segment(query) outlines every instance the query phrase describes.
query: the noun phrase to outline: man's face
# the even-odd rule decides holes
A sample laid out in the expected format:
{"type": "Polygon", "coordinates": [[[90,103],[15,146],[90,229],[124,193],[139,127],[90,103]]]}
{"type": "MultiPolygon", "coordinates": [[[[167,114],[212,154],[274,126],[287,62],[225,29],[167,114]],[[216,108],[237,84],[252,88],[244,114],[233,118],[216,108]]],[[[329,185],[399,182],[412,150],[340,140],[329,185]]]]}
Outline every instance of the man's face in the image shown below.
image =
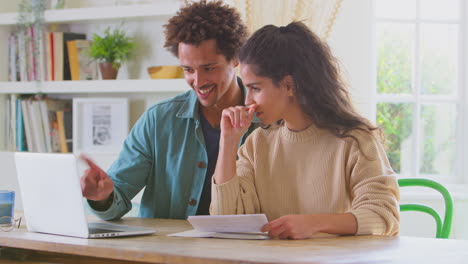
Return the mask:
{"type": "Polygon", "coordinates": [[[209,107],[222,104],[223,100],[229,100],[229,87],[235,87],[232,82],[235,82],[235,68],[238,64],[236,60],[227,61],[224,55],[218,53],[215,40],[207,40],[202,42],[197,46],[180,42],[178,46],[178,51],[180,66],[184,69],[185,79],[192,89],[196,92],[199,102],[205,107],[209,107]]]}

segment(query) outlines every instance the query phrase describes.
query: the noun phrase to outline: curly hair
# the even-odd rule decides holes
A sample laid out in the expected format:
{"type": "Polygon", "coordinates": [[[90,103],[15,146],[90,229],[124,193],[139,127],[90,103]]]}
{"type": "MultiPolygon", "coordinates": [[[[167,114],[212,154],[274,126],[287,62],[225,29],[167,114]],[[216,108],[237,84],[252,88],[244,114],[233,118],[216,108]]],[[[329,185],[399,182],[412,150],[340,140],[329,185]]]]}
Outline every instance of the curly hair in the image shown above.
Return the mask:
{"type": "Polygon", "coordinates": [[[197,45],[206,40],[215,39],[218,51],[225,56],[228,61],[237,57],[240,49],[246,40],[247,36],[247,28],[242,21],[238,12],[233,8],[226,5],[221,1],[215,1],[209,2],[202,0],[198,2],[191,3],[181,8],[164,26],[166,39],[164,47],[178,58],[178,44],[182,42],[193,45],[197,45]]]}

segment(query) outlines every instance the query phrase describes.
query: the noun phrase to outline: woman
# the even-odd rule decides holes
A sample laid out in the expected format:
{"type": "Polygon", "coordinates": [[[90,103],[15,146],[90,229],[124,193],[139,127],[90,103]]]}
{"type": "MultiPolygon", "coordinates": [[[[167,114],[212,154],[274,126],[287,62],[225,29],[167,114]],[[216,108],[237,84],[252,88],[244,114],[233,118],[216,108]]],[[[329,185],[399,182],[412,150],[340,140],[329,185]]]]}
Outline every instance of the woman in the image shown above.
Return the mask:
{"type": "Polygon", "coordinates": [[[270,222],[262,230],[271,236],[286,239],[306,239],[320,232],[339,235],[396,235],[399,231],[399,192],[397,182],[383,148],[376,135],[379,130],[353,110],[345,86],[340,80],[336,62],[327,46],[301,22],[294,22],[285,27],[266,26],[257,31],[247,42],[240,52],[241,75],[248,92],[246,99],[246,107],[239,106],[225,109],[222,114],[220,147],[217,165],[213,178],[211,214],[242,214],[265,213],[270,222]],[[239,151],[236,163],[237,143],[252,121],[254,113],[265,124],[271,124],[253,132],[239,151]]]}

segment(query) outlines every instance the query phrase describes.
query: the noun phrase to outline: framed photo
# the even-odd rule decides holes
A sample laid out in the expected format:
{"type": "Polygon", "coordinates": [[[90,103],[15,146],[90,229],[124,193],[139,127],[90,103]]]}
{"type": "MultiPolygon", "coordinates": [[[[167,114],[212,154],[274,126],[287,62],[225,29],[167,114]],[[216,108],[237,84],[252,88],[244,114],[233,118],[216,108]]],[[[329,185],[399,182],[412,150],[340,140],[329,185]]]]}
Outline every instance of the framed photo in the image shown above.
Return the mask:
{"type": "Polygon", "coordinates": [[[73,98],[73,147],[74,153],[88,152],[99,153],[117,153],[121,150],[122,144],[128,134],[129,128],[128,98],[73,98]]]}

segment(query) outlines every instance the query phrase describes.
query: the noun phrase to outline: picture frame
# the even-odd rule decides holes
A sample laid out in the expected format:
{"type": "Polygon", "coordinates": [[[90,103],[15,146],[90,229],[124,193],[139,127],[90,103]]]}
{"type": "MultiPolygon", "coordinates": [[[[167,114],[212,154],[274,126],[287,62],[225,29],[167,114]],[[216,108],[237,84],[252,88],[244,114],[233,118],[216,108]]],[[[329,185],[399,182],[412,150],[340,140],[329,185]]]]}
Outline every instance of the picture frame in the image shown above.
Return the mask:
{"type": "Polygon", "coordinates": [[[73,152],[76,153],[86,152],[91,153],[105,153],[114,154],[119,152],[122,148],[122,144],[127,136],[129,131],[129,111],[127,98],[73,98],[73,152]]]}

